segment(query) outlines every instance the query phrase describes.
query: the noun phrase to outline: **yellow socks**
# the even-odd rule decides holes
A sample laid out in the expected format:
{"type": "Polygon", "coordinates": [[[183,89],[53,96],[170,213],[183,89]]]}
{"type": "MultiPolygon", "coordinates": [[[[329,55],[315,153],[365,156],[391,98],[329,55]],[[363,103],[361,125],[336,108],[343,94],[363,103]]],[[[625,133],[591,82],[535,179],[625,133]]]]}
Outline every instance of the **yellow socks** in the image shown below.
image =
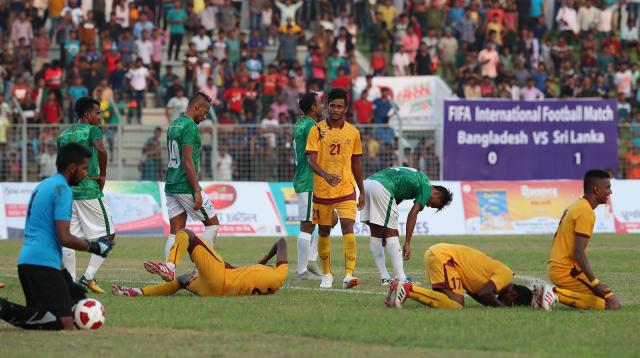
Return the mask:
{"type": "Polygon", "coordinates": [[[416,285],[412,285],[411,291],[409,293],[409,298],[416,301],[434,308],[441,308],[458,309],[464,307],[457,302],[451,299],[446,295],[440,292],[435,291],[424,288],[416,285]]]}
{"type": "Polygon", "coordinates": [[[356,262],[357,251],[355,233],[350,233],[343,235],[343,247],[345,263],[345,275],[352,275],[355,268],[356,262]]]}
{"type": "Polygon", "coordinates": [[[330,247],[330,236],[323,237],[325,236],[318,236],[318,254],[320,258],[323,272],[323,274],[331,274],[331,268],[330,247]]]}
{"type": "Polygon", "coordinates": [[[179,282],[176,280],[172,280],[172,281],[150,286],[145,287],[141,288],[141,290],[145,296],[167,296],[172,295],[181,289],[179,282]]]}
{"type": "Polygon", "coordinates": [[[604,299],[594,295],[574,292],[569,290],[558,288],[556,287],[554,290],[558,298],[560,303],[574,307],[582,309],[605,310],[605,301],[604,299]]]}
{"type": "Polygon", "coordinates": [[[187,251],[189,244],[189,237],[187,233],[183,231],[179,231],[176,235],[174,243],[170,249],[168,262],[176,266],[177,266],[181,259],[187,251]]]}

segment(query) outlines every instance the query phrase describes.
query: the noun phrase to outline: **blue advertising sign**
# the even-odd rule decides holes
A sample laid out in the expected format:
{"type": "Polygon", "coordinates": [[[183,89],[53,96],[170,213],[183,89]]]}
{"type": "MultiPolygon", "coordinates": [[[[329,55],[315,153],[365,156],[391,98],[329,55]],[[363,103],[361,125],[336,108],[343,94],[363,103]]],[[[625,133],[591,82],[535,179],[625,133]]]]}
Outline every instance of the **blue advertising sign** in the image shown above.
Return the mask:
{"type": "Polygon", "coordinates": [[[521,180],[544,179],[581,179],[586,170],[597,168],[617,170],[617,124],[618,120],[617,103],[612,100],[552,100],[530,101],[492,100],[446,100],[444,113],[443,180],[521,180]]]}

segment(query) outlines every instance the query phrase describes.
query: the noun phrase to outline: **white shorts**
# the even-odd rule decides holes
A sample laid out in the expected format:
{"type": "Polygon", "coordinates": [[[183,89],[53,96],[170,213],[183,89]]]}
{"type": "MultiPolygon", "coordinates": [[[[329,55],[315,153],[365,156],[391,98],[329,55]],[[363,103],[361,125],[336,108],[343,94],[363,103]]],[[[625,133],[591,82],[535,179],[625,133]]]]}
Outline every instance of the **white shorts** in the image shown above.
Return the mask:
{"type": "Polygon", "coordinates": [[[200,192],[203,200],[202,207],[198,210],[194,210],[195,200],[193,194],[177,194],[165,193],[167,207],[169,219],[171,219],[185,212],[195,221],[206,221],[215,216],[216,212],[214,207],[208,195],[203,191],[200,192]]]}
{"type": "Polygon", "coordinates": [[[312,200],[313,192],[303,192],[301,193],[297,193],[298,207],[298,221],[307,221],[312,222],[313,204],[312,200]]]}
{"type": "Polygon", "coordinates": [[[73,200],[72,211],[72,216],[70,224],[70,231],[72,235],[82,239],[96,239],[114,234],[114,229],[112,217],[109,207],[105,204],[101,198],[97,199],[79,200],[73,200]]]}
{"type": "Polygon", "coordinates": [[[364,181],[365,197],[365,204],[363,209],[360,213],[360,221],[366,223],[374,224],[392,229],[398,229],[398,207],[396,201],[391,196],[387,189],[380,183],[377,181],[368,179],[364,181]]]}

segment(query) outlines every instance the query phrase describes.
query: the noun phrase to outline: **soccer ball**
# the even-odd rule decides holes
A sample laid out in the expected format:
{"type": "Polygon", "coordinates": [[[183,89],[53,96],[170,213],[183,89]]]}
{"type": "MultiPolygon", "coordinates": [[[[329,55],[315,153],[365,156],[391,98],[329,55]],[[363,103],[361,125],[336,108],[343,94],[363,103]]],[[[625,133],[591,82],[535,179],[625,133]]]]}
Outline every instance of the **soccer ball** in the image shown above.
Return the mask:
{"type": "Polygon", "coordinates": [[[73,307],[74,322],[77,327],[84,330],[97,329],[103,326],[105,321],[105,310],[103,305],[95,299],[88,298],[80,301],[73,307]]]}

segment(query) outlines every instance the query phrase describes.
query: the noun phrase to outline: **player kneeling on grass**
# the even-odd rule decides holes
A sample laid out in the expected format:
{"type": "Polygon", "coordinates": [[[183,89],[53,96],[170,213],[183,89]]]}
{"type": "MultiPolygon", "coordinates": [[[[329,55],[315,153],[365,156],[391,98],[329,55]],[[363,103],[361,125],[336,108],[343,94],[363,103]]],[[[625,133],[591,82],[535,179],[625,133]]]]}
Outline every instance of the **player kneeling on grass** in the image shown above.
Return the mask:
{"type": "Polygon", "coordinates": [[[593,210],[600,204],[606,204],[611,193],[610,175],[606,171],[600,170],[590,170],[585,175],[583,183],[584,196],[572,204],[563,214],[554,238],[548,263],[549,278],[556,287],[553,290],[561,303],[577,308],[601,310],[608,309],[620,309],[620,303],[608,286],[598,280],[592,270],[586,254],[587,247],[591,238],[595,221],[595,214],[593,210]]]}
{"type": "Polygon", "coordinates": [[[410,257],[410,244],[417,219],[417,214],[427,206],[441,210],[452,202],[452,194],[447,188],[440,186],[432,186],[428,177],[423,173],[413,168],[405,167],[390,167],[382,170],[374,174],[364,181],[365,193],[365,203],[360,219],[369,226],[371,231],[370,248],[376,265],[380,273],[381,280],[383,285],[389,285],[391,279],[386,267],[384,249],[385,245],[397,280],[407,281],[403,266],[403,258],[407,261],[410,257]],[[403,247],[400,247],[398,227],[398,206],[402,200],[413,199],[414,203],[407,217],[406,236],[403,247]]]}
{"type": "Polygon", "coordinates": [[[61,147],[58,152],[56,163],[58,173],[42,181],[34,190],[31,196],[27,210],[24,239],[18,260],[18,275],[26,300],[26,307],[8,301],[0,298],[0,319],[18,327],[27,329],[70,330],[74,328],[72,312],[73,305],[86,297],[84,288],[74,282],[68,271],[62,267],[62,247],[90,252],[105,258],[114,245],[112,241],[104,237],[95,241],[81,240],[70,233],[73,194],[69,185],[78,185],[87,175],[91,152],[80,144],[72,143],[61,147]]]}
{"type": "MultiPolygon", "coordinates": [[[[175,243],[171,248],[170,261],[177,266],[184,254],[188,251],[192,261],[196,267],[197,271],[180,276],[165,283],[138,288],[130,288],[112,284],[112,291],[114,295],[129,296],[165,296],[174,294],[181,289],[185,289],[199,296],[222,296],[261,295],[274,293],[281,287],[285,280],[288,272],[287,253],[287,245],[284,239],[278,240],[264,257],[254,265],[236,268],[226,262],[208,243],[203,241],[191,231],[184,229],[176,234],[175,243]],[[275,255],[277,261],[276,266],[267,266],[266,263],[275,255]]],[[[157,266],[165,266],[161,263],[156,263],[157,266]]],[[[160,277],[164,277],[159,270],[160,277]]]]}
{"type": "Polygon", "coordinates": [[[428,289],[415,284],[395,280],[391,283],[386,300],[386,305],[400,308],[408,297],[425,305],[435,308],[462,308],[464,304],[464,292],[483,305],[495,307],[527,306],[531,303],[533,294],[530,289],[513,283],[513,273],[509,267],[478,250],[467,246],[443,243],[432,246],[425,252],[424,259],[425,265],[432,288],[428,289]]]}

